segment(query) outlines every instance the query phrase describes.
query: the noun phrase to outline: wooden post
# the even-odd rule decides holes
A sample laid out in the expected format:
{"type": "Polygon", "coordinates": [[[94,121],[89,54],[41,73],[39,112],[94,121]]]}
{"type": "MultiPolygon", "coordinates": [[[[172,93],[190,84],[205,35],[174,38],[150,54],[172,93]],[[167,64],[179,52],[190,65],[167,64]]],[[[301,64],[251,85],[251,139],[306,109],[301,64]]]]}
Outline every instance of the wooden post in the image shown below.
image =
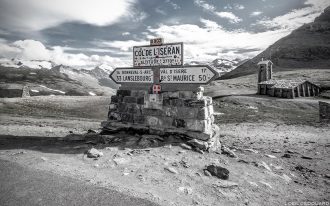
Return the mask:
{"type": "Polygon", "coordinates": [[[306,96],[309,97],[310,97],[310,88],[307,82],[306,85],[306,89],[307,91],[306,96]]]}
{"type": "Polygon", "coordinates": [[[263,94],[266,95],[267,93],[266,89],[267,91],[267,89],[266,85],[261,86],[263,87],[263,94]]]}
{"type": "Polygon", "coordinates": [[[300,86],[298,86],[296,87],[297,91],[297,97],[300,97],[300,86]]]}
{"type": "Polygon", "coordinates": [[[295,97],[295,91],[294,90],[296,89],[292,88],[290,91],[291,95],[291,98],[294,99],[295,97]]]}
{"type": "Polygon", "coordinates": [[[283,89],[280,89],[279,97],[282,98],[283,96],[283,89]]]}
{"type": "Polygon", "coordinates": [[[315,86],[311,84],[310,86],[311,90],[311,96],[315,96],[314,87],[315,86]]]}
{"type": "Polygon", "coordinates": [[[302,94],[303,98],[304,97],[306,96],[304,84],[301,84],[302,94]]]}
{"type": "Polygon", "coordinates": [[[275,88],[271,88],[271,91],[270,96],[274,97],[275,95],[275,88]]]}
{"type": "Polygon", "coordinates": [[[260,94],[260,89],[261,85],[258,84],[258,89],[257,94],[259,94],[260,96],[261,92],[260,94]]]}

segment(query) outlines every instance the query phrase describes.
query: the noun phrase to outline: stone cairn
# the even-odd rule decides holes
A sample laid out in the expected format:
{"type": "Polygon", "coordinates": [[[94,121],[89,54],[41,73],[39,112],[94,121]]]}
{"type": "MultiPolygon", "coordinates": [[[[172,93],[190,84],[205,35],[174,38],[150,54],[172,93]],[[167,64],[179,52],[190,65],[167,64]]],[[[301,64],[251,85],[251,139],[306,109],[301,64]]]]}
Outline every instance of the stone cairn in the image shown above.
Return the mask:
{"type": "Polygon", "coordinates": [[[173,134],[177,134],[184,135],[188,138],[204,141],[207,145],[204,149],[215,149],[219,144],[219,134],[218,127],[214,123],[214,114],[212,98],[207,96],[203,96],[204,87],[198,87],[197,91],[185,91],[163,92],[159,94],[151,94],[147,91],[143,90],[117,90],[117,94],[111,97],[111,101],[108,114],[108,120],[102,123],[103,130],[124,130],[122,129],[142,130],[147,133],[160,135],[173,134]]]}

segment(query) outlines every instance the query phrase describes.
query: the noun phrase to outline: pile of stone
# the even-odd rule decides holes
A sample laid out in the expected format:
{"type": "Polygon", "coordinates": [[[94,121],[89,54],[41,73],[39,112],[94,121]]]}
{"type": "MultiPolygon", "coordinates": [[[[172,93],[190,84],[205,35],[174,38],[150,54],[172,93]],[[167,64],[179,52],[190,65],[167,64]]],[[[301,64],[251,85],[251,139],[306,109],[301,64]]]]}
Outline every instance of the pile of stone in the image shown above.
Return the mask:
{"type": "Polygon", "coordinates": [[[201,87],[194,91],[181,91],[163,92],[159,94],[151,94],[145,90],[118,90],[116,95],[112,96],[108,116],[108,121],[102,123],[102,128],[112,130],[116,128],[145,129],[145,132],[164,135],[165,133],[172,134],[178,133],[186,135],[192,139],[197,139],[205,141],[208,141],[215,136],[215,125],[213,125],[214,119],[213,103],[211,97],[203,96],[203,88],[201,87]]]}

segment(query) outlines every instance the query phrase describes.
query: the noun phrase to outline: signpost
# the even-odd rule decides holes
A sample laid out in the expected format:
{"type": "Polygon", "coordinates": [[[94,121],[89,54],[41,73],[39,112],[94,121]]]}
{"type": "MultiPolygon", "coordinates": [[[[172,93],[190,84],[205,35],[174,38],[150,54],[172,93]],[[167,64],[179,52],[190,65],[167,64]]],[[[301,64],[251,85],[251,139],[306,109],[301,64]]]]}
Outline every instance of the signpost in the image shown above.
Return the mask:
{"type": "Polygon", "coordinates": [[[183,66],[183,43],[179,43],[163,44],[163,39],[158,38],[150,40],[150,45],[146,46],[135,46],[133,49],[133,67],[117,68],[110,74],[110,77],[115,83],[120,84],[120,88],[111,100],[106,128],[137,128],[139,131],[144,130],[152,134],[167,133],[178,133],[187,135],[191,137],[205,141],[211,140],[212,144],[219,141],[213,138],[213,112],[212,97],[203,96],[203,90],[200,85],[209,83],[214,80],[219,76],[216,70],[207,65],[201,65],[183,66]]]}
{"type": "Polygon", "coordinates": [[[120,84],[125,88],[150,88],[154,85],[159,86],[159,92],[157,87],[155,91],[158,93],[164,88],[166,90],[185,89],[187,90],[194,89],[200,85],[209,83],[218,77],[218,73],[211,67],[207,65],[201,65],[183,66],[183,43],[175,43],[163,44],[163,38],[157,38],[149,41],[151,45],[143,46],[137,46],[133,47],[133,67],[121,68],[116,68],[110,75],[110,77],[115,83],[120,84]]]}
{"type": "Polygon", "coordinates": [[[171,43],[169,44],[164,44],[153,46],[155,45],[139,46],[134,46],[133,49],[133,67],[143,67],[166,66],[179,66],[183,65],[183,43],[171,43]]]}

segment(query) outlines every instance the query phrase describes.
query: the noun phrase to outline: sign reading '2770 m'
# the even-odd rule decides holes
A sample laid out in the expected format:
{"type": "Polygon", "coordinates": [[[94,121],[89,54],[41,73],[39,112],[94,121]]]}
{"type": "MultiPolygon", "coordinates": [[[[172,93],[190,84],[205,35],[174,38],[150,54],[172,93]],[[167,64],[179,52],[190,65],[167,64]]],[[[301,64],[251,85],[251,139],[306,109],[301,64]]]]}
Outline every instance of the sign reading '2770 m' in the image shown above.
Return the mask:
{"type": "Polygon", "coordinates": [[[156,46],[137,46],[133,47],[133,66],[136,67],[160,66],[179,66],[183,65],[183,43],[171,43],[169,44],[164,44],[156,46]]]}

